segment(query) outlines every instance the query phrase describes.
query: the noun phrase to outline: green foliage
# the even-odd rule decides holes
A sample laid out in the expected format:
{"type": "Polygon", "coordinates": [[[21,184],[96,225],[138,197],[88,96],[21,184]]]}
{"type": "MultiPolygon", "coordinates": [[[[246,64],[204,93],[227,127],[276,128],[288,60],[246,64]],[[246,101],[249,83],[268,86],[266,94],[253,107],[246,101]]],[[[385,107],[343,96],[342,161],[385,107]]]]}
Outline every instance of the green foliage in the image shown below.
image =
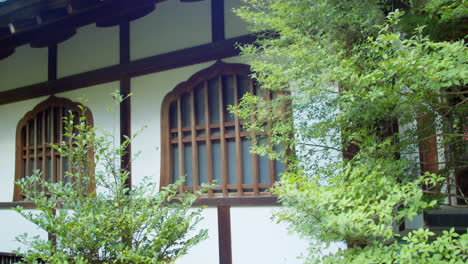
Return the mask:
{"type": "Polygon", "coordinates": [[[398,227],[403,221],[444,203],[447,197],[454,197],[453,172],[466,166],[465,122],[468,111],[467,98],[468,54],[464,38],[464,20],[467,14],[466,1],[400,1],[403,10],[395,9],[394,1],[374,0],[357,1],[323,0],[308,1],[298,0],[246,0],[249,6],[236,10],[238,14],[251,24],[251,29],[259,34],[260,38],[255,44],[241,47],[245,56],[251,63],[254,77],[263,91],[258,95],[246,95],[238,108],[231,110],[246,121],[246,129],[260,134],[252,151],[283,160],[288,163],[288,170],[273,190],[286,207],[277,217],[290,224],[291,228],[318,244],[311,247],[308,263],[324,262],[329,263],[466,263],[468,250],[466,242],[468,235],[459,236],[452,232],[434,234],[423,228],[405,235],[399,234],[398,227]],[[440,170],[421,173],[418,156],[419,148],[435,137],[445,148],[454,151],[438,164],[440,170]],[[349,248],[323,255],[319,253],[325,246],[338,241],[345,242],[349,248]],[[261,95],[270,92],[275,96],[268,101],[261,95]],[[450,27],[450,35],[445,34],[444,27],[450,27]],[[262,142],[261,135],[270,139],[262,142]],[[399,130],[393,129],[396,122],[399,130]]]}
{"type": "Polygon", "coordinates": [[[16,210],[27,219],[50,234],[53,240],[45,240],[38,237],[29,238],[27,233],[16,238],[28,247],[27,251],[18,251],[26,263],[36,263],[37,259],[53,263],[170,263],[180,256],[186,254],[187,250],[207,237],[207,230],[194,231],[194,227],[202,219],[200,215],[202,209],[190,209],[196,198],[194,194],[187,194],[178,195],[177,188],[180,182],[164,187],[158,193],[158,187],[147,178],[141,185],[130,188],[126,183],[130,172],[120,166],[120,160],[130,142],[130,137],[121,145],[115,148],[110,135],[99,136],[95,128],[87,125],[84,117],[79,118],[79,123],[74,123],[73,114],[64,120],[64,141],[59,145],[52,145],[70,165],[62,182],[52,183],[44,179],[41,171],[37,171],[33,176],[27,177],[17,182],[26,198],[37,206],[37,210],[31,212],[20,207],[16,210]]]}

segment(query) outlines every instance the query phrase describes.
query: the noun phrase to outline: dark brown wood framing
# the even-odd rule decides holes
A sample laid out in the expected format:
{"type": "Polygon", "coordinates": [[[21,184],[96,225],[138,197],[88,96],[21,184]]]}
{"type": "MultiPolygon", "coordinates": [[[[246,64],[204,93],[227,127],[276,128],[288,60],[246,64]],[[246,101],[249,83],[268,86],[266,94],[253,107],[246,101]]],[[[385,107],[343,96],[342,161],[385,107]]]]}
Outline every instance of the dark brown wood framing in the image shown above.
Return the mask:
{"type": "Polygon", "coordinates": [[[215,42],[225,40],[225,32],[224,11],[224,0],[211,0],[211,10],[212,38],[212,42],[215,42]]]}
{"type": "Polygon", "coordinates": [[[219,253],[219,258],[220,264],[232,264],[232,256],[231,233],[231,227],[230,210],[230,206],[220,206],[217,208],[218,218],[218,231],[219,253]]]}
{"type": "Polygon", "coordinates": [[[57,79],[57,44],[53,44],[48,47],[48,81],[53,81],[57,79]]]}
{"type": "Polygon", "coordinates": [[[59,0],[49,0],[47,1],[7,1],[0,4],[0,58],[4,58],[13,53],[16,47],[29,43],[35,47],[44,47],[62,42],[75,34],[77,28],[93,23],[103,27],[117,25],[124,21],[130,21],[143,16],[154,10],[156,4],[166,0],[113,0],[105,1],[93,0],[89,1],[73,0],[69,1],[59,0]]]}
{"type": "MultiPolygon", "coordinates": [[[[39,169],[43,172],[42,176],[45,181],[58,182],[66,180],[64,175],[68,163],[48,142],[59,144],[65,140],[63,123],[62,119],[68,116],[69,111],[75,114],[75,123],[82,112],[78,106],[79,104],[63,98],[51,97],[39,104],[19,121],[16,132],[16,154],[15,181],[32,174],[35,170],[39,169]]],[[[13,201],[19,201],[23,200],[18,186],[15,184],[13,201]]],[[[93,118],[89,109],[83,113],[86,118],[88,124],[93,125],[93,118]]],[[[93,152],[88,153],[90,160],[93,159],[93,152]]]]}
{"type": "Polygon", "coordinates": [[[82,88],[86,87],[120,80],[121,74],[125,74],[131,78],[152,73],[163,71],[224,58],[239,55],[239,49],[234,46],[238,43],[243,44],[248,44],[253,43],[256,39],[256,35],[245,35],[225,40],[189,48],[132,61],[127,64],[121,64],[90,71],[36,84],[26,86],[7,91],[0,92],[0,105],[6,104],[53,94],[82,88]]]}
{"type": "MultiPolygon", "coordinates": [[[[131,137],[131,97],[127,97],[131,94],[131,80],[129,76],[125,73],[121,73],[120,80],[120,93],[122,97],[127,98],[120,103],[120,143],[123,144],[127,139],[127,137],[131,137]]],[[[129,22],[124,22],[119,25],[120,33],[119,37],[120,55],[120,65],[127,65],[130,61],[130,27],[129,22]]],[[[130,172],[130,173],[125,183],[128,188],[131,188],[132,184],[131,171],[131,158],[132,154],[131,149],[131,142],[126,147],[124,155],[122,156],[121,165],[122,168],[130,172]]]]}
{"type": "MultiPolygon", "coordinates": [[[[195,74],[186,81],[180,84],[170,93],[166,96],[162,104],[162,125],[161,186],[165,186],[174,182],[182,176],[186,176],[185,186],[180,186],[180,191],[191,191],[195,193],[202,188],[201,183],[211,183],[216,179],[215,186],[201,197],[270,197],[271,193],[267,192],[274,182],[280,168],[276,168],[275,162],[262,157],[262,164],[257,155],[248,153],[250,132],[244,131],[240,120],[227,112],[227,105],[237,105],[239,99],[245,92],[256,93],[253,80],[249,78],[250,70],[249,65],[218,62],[212,66],[195,74]]],[[[265,199],[260,202],[274,204],[277,200],[265,199]]],[[[229,200],[216,200],[210,204],[214,205],[220,202],[228,202],[229,200]]]]}

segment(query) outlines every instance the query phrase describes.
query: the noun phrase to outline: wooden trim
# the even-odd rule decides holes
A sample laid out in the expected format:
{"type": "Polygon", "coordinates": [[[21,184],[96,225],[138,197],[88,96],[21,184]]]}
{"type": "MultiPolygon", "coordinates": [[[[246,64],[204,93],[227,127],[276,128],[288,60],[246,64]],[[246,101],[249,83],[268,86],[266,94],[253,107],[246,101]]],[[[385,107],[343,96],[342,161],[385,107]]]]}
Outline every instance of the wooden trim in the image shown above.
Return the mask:
{"type": "Polygon", "coordinates": [[[47,159],[46,154],[46,140],[47,142],[46,136],[47,130],[45,126],[46,126],[46,120],[47,116],[45,111],[44,110],[42,117],[42,139],[42,166],[43,176],[43,180],[46,180],[48,172],[47,170],[46,159],[47,159]]]}
{"type": "Polygon", "coordinates": [[[212,42],[215,42],[220,41],[225,39],[225,28],[224,7],[224,0],[211,0],[211,24],[212,38],[212,42]]]}
{"type": "MultiPolygon", "coordinates": [[[[120,103],[120,145],[126,141],[126,137],[132,137],[131,126],[131,97],[127,97],[131,92],[130,82],[131,82],[130,78],[126,77],[127,76],[122,76],[120,82],[120,93],[123,98],[127,98],[120,103]]],[[[130,188],[132,183],[131,178],[131,143],[129,143],[125,149],[121,161],[121,167],[126,170],[130,172],[130,174],[126,181],[126,185],[130,188]]]]}
{"type": "MultiPolygon", "coordinates": [[[[205,124],[206,146],[207,152],[206,150],[207,166],[207,176],[208,184],[212,184],[213,182],[213,177],[212,150],[212,146],[210,137],[208,136],[210,133],[210,117],[208,95],[208,81],[206,80],[203,87],[204,93],[205,115],[205,124]]],[[[209,197],[213,197],[213,193],[212,189],[208,189],[208,195],[209,197]]]]}
{"type": "MultiPolygon", "coordinates": [[[[193,207],[208,206],[208,207],[227,206],[227,205],[232,206],[281,206],[280,202],[276,196],[261,196],[257,197],[226,197],[204,198],[199,198],[194,202],[193,207]]],[[[34,203],[21,201],[14,202],[0,202],[0,209],[11,209],[21,206],[27,209],[35,209],[36,207],[34,203]]]]}
{"type": "MultiPolygon", "coordinates": [[[[216,157],[217,163],[219,159],[221,170],[220,175],[215,175],[222,179],[208,193],[200,196],[199,204],[207,204],[216,205],[220,204],[231,205],[236,203],[243,204],[246,200],[232,200],[236,198],[250,198],[263,197],[259,200],[247,200],[253,203],[265,204],[271,205],[276,203],[276,198],[264,201],[265,197],[270,197],[272,193],[260,191],[272,187],[273,178],[271,184],[260,184],[259,179],[258,159],[256,155],[252,158],[253,172],[247,177],[253,177],[253,183],[249,184],[244,183],[244,178],[242,166],[251,164],[243,164],[242,153],[242,139],[252,135],[251,132],[241,132],[242,121],[237,118],[229,122],[225,122],[226,113],[223,92],[223,76],[232,76],[232,88],[234,105],[239,103],[238,96],[241,88],[238,77],[250,78],[250,69],[248,65],[240,64],[230,64],[219,61],[213,65],[195,74],[186,81],[179,84],[169,93],[165,97],[161,106],[161,131],[162,150],[161,157],[161,186],[165,186],[173,182],[171,167],[173,166],[172,157],[173,146],[179,146],[179,175],[185,175],[183,145],[188,143],[193,146],[192,153],[184,153],[192,156],[192,162],[193,174],[194,186],[181,186],[179,192],[189,191],[195,192],[203,188],[197,183],[199,180],[198,161],[197,145],[205,143],[207,148],[206,154],[207,164],[207,179],[211,184],[213,177],[213,163],[212,140],[220,140],[221,157],[216,157]],[[205,124],[197,125],[196,120],[194,90],[199,88],[204,95],[204,110],[205,124]],[[210,109],[210,102],[208,98],[209,88],[207,83],[211,80],[217,80],[217,86],[212,88],[217,89],[219,105],[217,109],[210,109]],[[182,120],[183,113],[181,105],[183,96],[188,96],[190,100],[190,114],[191,122],[183,127],[182,120]],[[227,139],[235,140],[235,162],[228,164],[227,139]],[[238,180],[234,184],[229,184],[228,166],[237,166],[237,174],[233,176],[238,180]],[[219,123],[211,124],[210,114],[219,115],[219,123]],[[177,104],[177,116],[170,112],[173,104],[177,104]],[[171,117],[177,122],[177,126],[171,127],[171,117]],[[214,129],[219,129],[216,134],[212,134],[214,129]],[[202,131],[205,135],[196,135],[202,131]],[[228,135],[226,129],[230,130],[228,135]],[[228,200],[218,200],[222,198],[228,200]]],[[[255,88],[251,79],[244,88],[252,92],[255,88]]],[[[274,176],[274,167],[270,168],[272,161],[266,169],[274,176]]]]}
{"type": "Polygon", "coordinates": [[[57,79],[57,44],[53,44],[48,47],[48,81],[58,80],[57,79]]]}
{"type": "Polygon", "coordinates": [[[163,107],[172,101],[174,101],[178,94],[190,92],[190,91],[196,84],[201,83],[222,74],[231,75],[235,74],[247,76],[251,74],[249,65],[243,64],[229,63],[225,63],[221,61],[217,61],[216,63],[209,67],[196,73],[190,77],[187,81],[179,83],[170,93],[166,95],[163,101],[162,106],[163,107]]]}
{"type": "MultiPolygon", "coordinates": [[[[18,255],[13,253],[1,252],[0,253],[0,257],[4,257],[2,256],[9,257],[21,257],[18,255]]],[[[3,262],[1,263],[3,264],[3,262]]]]}
{"type": "MultiPolygon", "coordinates": [[[[57,32],[64,28],[76,29],[89,24],[96,23],[100,24],[104,21],[111,20],[116,17],[131,17],[137,11],[167,0],[133,0],[129,1],[92,1],[101,3],[94,5],[77,8],[73,5],[70,5],[70,14],[64,19],[54,19],[20,31],[18,31],[13,35],[0,36],[0,42],[2,47],[14,48],[31,42],[34,44],[35,40],[39,32],[57,32]]],[[[77,2],[91,2],[89,1],[74,1],[77,2]]]]}
{"type": "MultiPolygon", "coordinates": [[[[183,134],[181,129],[182,125],[181,108],[181,97],[177,98],[177,114],[178,134],[178,164],[179,170],[178,168],[179,174],[179,178],[185,175],[184,160],[184,146],[182,142],[183,134]]],[[[183,182],[180,186],[180,192],[183,192],[184,183],[183,182]]]]}
{"type": "MultiPolygon", "coordinates": [[[[254,187],[253,187],[255,195],[259,195],[260,191],[259,192],[259,187],[258,185],[260,180],[259,173],[258,165],[259,163],[258,158],[258,154],[254,153],[252,153],[252,157],[253,175],[254,187]]],[[[249,83],[249,92],[253,95],[257,94],[255,93],[254,80],[250,80],[249,83]]],[[[252,132],[251,135],[252,141],[257,141],[256,134],[252,132]]],[[[253,119],[255,119],[255,115],[251,115],[253,119]]]]}
{"type": "MultiPolygon", "coordinates": [[[[21,165],[23,158],[22,152],[25,148],[26,153],[26,160],[25,173],[29,173],[30,161],[29,163],[30,157],[29,152],[31,148],[34,152],[34,168],[37,168],[38,155],[37,149],[42,148],[42,155],[44,158],[46,149],[43,142],[42,147],[37,145],[37,123],[36,118],[37,114],[50,109],[51,120],[49,125],[51,129],[51,141],[57,144],[62,141],[62,127],[61,118],[62,114],[58,114],[58,121],[54,119],[54,107],[58,107],[60,112],[64,108],[80,113],[79,104],[64,98],[51,97],[40,103],[25,115],[18,123],[16,130],[16,144],[15,177],[15,181],[22,179],[22,165],[21,165]],[[34,142],[32,148],[29,145],[29,130],[30,128],[29,121],[34,120],[34,134],[33,132],[34,142]],[[24,149],[23,146],[22,129],[26,126],[25,145],[24,149]],[[55,129],[59,129],[60,136],[56,140],[54,137],[55,129]],[[60,123],[55,125],[55,121],[60,123]]],[[[60,175],[62,170],[62,163],[59,164],[60,168],[57,172],[56,158],[62,161],[57,151],[50,147],[51,165],[51,181],[55,182],[61,179],[60,175]]],[[[15,184],[14,189],[13,201],[19,201],[22,199],[19,187],[15,184]]],[[[88,124],[93,125],[93,118],[90,110],[86,109],[85,114],[88,124]]],[[[45,134],[44,132],[43,138],[45,138],[45,134]]],[[[44,113],[42,116],[46,116],[44,113]]]]}
{"type": "MultiPolygon", "coordinates": [[[[120,144],[123,144],[127,139],[127,137],[132,137],[131,124],[131,97],[128,96],[131,94],[131,80],[129,76],[123,73],[120,73],[120,94],[124,99],[120,104],[120,144]]],[[[119,27],[119,49],[120,65],[127,65],[130,61],[130,26],[128,21],[120,24],[119,27]]],[[[131,141],[124,150],[124,153],[121,158],[121,168],[129,172],[128,178],[126,179],[125,184],[130,190],[132,186],[132,172],[131,159],[132,155],[131,146],[131,141]]]]}
{"type": "Polygon", "coordinates": [[[254,43],[256,35],[246,35],[226,40],[171,52],[133,61],[125,65],[116,65],[61,78],[56,80],[39,83],[18,88],[11,90],[0,92],[0,105],[7,104],[15,102],[54,94],[119,80],[121,73],[126,73],[129,78],[191,65],[238,55],[239,51],[235,43],[248,44],[254,43]]]}
{"type": "MultiPolygon", "coordinates": [[[[241,135],[240,126],[240,121],[238,116],[236,114],[235,119],[235,134],[236,156],[236,163],[237,171],[236,169],[237,175],[236,174],[237,182],[237,191],[240,196],[244,195],[243,194],[242,181],[243,183],[243,173],[242,168],[243,170],[242,157],[241,135]]],[[[238,99],[238,77],[237,75],[233,75],[234,89],[234,104],[237,105],[239,104],[238,99]]]]}
{"type": "Polygon", "coordinates": [[[129,22],[124,22],[119,25],[119,46],[120,64],[128,64],[130,61],[130,27],[129,22]]]}
{"type": "Polygon", "coordinates": [[[211,206],[209,207],[226,205],[235,206],[279,206],[281,205],[278,199],[278,197],[274,196],[260,196],[256,197],[254,196],[252,197],[225,197],[203,198],[198,198],[193,205],[194,207],[203,206],[211,206]]]}
{"type": "MultiPolygon", "coordinates": [[[[220,133],[221,155],[221,177],[222,181],[221,184],[223,193],[226,197],[228,194],[227,185],[229,184],[228,177],[228,166],[227,161],[228,163],[227,152],[227,147],[225,135],[224,118],[224,108],[225,108],[223,100],[223,92],[222,77],[223,76],[219,75],[218,80],[218,89],[219,111],[220,133]]],[[[208,136],[210,135],[205,135],[208,136]]]]}
{"type": "Polygon", "coordinates": [[[0,202],[0,209],[13,209],[19,206],[20,206],[27,209],[35,209],[36,207],[36,205],[34,203],[30,202],[0,202]]]}
{"type": "Polygon", "coordinates": [[[222,205],[223,206],[218,206],[217,210],[218,216],[218,229],[219,251],[219,256],[220,264],[232,264],[232,256],[231,233],[231,227],[230,210],[230,206],[222,205]]]}
{"type": "Polygon", "coordinates": [[[420,163],[421,173],[427,172],[436,173],[439,171],[438,151],[437,146],[436,127],[436,120],[434,115],[430,113],[424,113],[421,117],[417,119],[417,123],[419,144],[418,143],[420,163]]]}
{"type": "Polygon", "coordinates": [[[193,187],[193,193],[196,194],[197,192],[197,188],[199,185],[198,161],[198,144],[196,140],[196,132],[195,127],[196,123],[195,108],[195,97],[193,89],[190,93],[190,98],[191,120],[191,134],[192,156],[192,165],[193,187]]]}
{"type": "MultiPolygon", "coordinates": [[[[273,186],[275,179],[275,165],[274,160],[269,159],[269,174],[270,184],[272,184],[273,186]]],[[[270,90],[266,91],[266,99],[269,101],[273,100],[272,99],[272,95],[270,90]]],[[[272,137],[270,133],[268,133],[268,145],[271,146],[272,146],[272,137]]],[[[269,122],[267,125],[267,130],[270,131],[272,130],[272,126],[269,122]]]]}

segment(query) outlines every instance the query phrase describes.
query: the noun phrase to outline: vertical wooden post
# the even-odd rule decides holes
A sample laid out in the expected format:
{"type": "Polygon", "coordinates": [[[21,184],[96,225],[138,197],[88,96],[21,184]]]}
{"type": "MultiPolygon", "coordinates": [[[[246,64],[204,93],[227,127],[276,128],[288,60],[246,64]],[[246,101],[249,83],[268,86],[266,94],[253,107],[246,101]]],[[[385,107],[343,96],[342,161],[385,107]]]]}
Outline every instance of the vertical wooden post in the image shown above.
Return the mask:
{"type": "MultiPolygon", "coordinates": [[[[126,141],[126,137],[131,137],[132,134],[131,129],[131,98],[125,98],[131,93],[131,81],[129,76],[124,72],[122,72],[120,78],[120,93],[122,97],[126,99],[120,103],[120,142],[121,144],[126,141]]],[[[122,65],[127,65],[130,61],[130,27],[129,22],[124,22],[119,25],[120,63],[122,65]]],[[[121,157],[121,168],[126,170],[130,173],[125,183],[128,188],[131,188],[132,183],[131,170],[131,144],[128,144],[125,150],[125,154],[121,157]]]]}
{"type": "MultiPolygon", "coordinates": [[[[210,117],[208,95],[208,83],[206,80],[204,83],[203,91],[204,89],[205,118],[205,129],[206,145],[206,149],[207,171],[207,176],[208,184],[212,184],[213,182],[213,177],[212,156],[212,146],[210,137],[211,133],[210,128],[210,117]]],[[[213,197],[213,190],[209,188],[208,193],[208,197],[213,197]]]]}
{"type": "Polygon", "coordinates": [[[224,0],[211,0],[211,16],[212,38],[212,42],[215,42],[225,40],[225,33],[224,12],[224,0]]]}
{"type": "MultiPolygon", "coordinates": [[[[53,44],[48,46],[48,81],[57,80],[57,61],[58,53],[57,44],[53,44]]],[[[43,143],[42,141],[43,146],[42,150],[43,154],[43,173],[44,173],[43,177],[46,177],[46,173],[50,173],[46,169],[46,161],[45,163],[46,155],[45,157],[46,151],[46,137],[45,133],[47,129],[45,127],[46,123],[45,120],[47,116],[44,111],[43,118],[43,125],[42,129],[43,133],[43,143]]],[[[50,181],[54,182],[53,176],[54,166],[54,149],[50,146],[51,172],[50,171],[51,176],[50,181]]],[[[56,238],[52,234],[48,233],[48,240],[52,241],[52,244],[55,245],[56,243],[56,238]]],[[[51,141],[55,140],[54,139],[54,126],[50,124],[51,126],[51,141]]],[[[54,114],[53,107],[50,113],[51,117],[50,119],[52,124],[54,123],[53,117],[54,119],[53,112],[54,114]]],[[[55,216],[55,209],[53,213],[55,216]]],[[[58,121],[61,122],[61,120],[58,121]]]]}
{"type": "MultiPolygon", "coordinates": [[[[237,191],[239,196],[243,196],[243,189],[242,185],[243,181],[243,171],[242,154],[241,135],[240,137],[241,130],[239,117],[236,114],[235,119],[235,134],[236,154],[236,158],[237,176],[236,174],[237,182],[237,191]]],[[[234,74],[233,76],[234,88],[234,105],[238,106],[239,102],[239,98],[238,93],[239,93],[238,80],[238,76],[234,74]]]]}
{"type": "Polygon", "coordinates": [[[222,75],[219,75],[218,80],[219,98],[218,96],[219,104],[219,115],[220,133],[221,155],[221,165],[222,183],[221,181],[222,190],[224,197],[229,195],[228,191],[227,186],[229,182],[228,175],[227,152],[227,146],[225,134],[225,123],[224,125],[225,119],[224,112],[225,107],[223,99],[223,90],[222,75]]]}
{"type": "Polygon", "coordinates": [[[218,228],[219,250],[219,256],[220,264],[232,264],[232,255],[231,234],[230,211],[230,206],[217,206],[218,216],[218,228]]]}

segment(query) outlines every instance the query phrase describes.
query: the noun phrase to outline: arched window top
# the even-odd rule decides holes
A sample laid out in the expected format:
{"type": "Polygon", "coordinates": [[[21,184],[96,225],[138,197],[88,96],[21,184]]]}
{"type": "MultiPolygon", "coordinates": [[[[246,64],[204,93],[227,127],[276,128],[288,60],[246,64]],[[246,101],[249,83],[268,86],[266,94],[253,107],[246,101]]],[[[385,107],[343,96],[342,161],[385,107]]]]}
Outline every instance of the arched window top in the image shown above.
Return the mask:
{"type": "MultiPolygon", "coordinates": [[[[26,125],[26,123],[45,111],[49,110],[54,107],[61,107],[69,111],[82,113],[79,107],[82,104],[69,100],[69,99],[51,96],[49,98],[35,106],[32,110],[26,113],[22,119],[18,122],[17,130],[22,127],[26,125]]],[[[91,113],[89,109],[86,109],[85,114],[87,120],[91,125],[93,122],[93,118],[91,113]]]]}
{"type": "MultiPolygon", "coordinates": [[[[75,119],[75,123],[78,123],[79,117],[83,115],[86,119],[88,125],[93,125],[93,118],[90,109],[81,108],[79,103],[73,102],[67,99],[53,96],[40,103],[25,115],[18,123],[16,134],[16,163],[15,180],[31,175],[37,170],[41,170],[45,180],[55,182],[66,181],[65,176],[65,171],[68,171],[70,164],[65,158],[61,157],[60,153],[53,148],[49,143],[60,144],[64,139],[65,129],[63,125],[63,119],[73,114],[75,119]]],[[[21,201],[23,198],[18,187],[15,185],[13,201],[21,201]]]]}
{"type": "Polygon", "coordinates": [[[268,190],[278,178],[278,174],[283,171],[284,165],[277,161],[272,161],[267,158],[250,153],[251,142],[250,138],[256,136],[243,129],[241,121],[227,110],[228,105],[237,105],[245,93],[257,94],[255,82],[250,78],[249,65],[218,62],[212,66],[195,74],[186,81],[179,84],[165,97],[162,107],[162,156],[161,185],[165,186],[178,180],[181,176],[185,176],[185,182],[180,191],[191,191],[195,192],[200,189],[202,183],[214,183],[215,187],[206,196],[211,197],[269,196],[268,190]]]}
{"type": "Polygon", "coordinates": [[[190,92],[194,87],[208,80],[221,75],[236,75],[243,76],[250,79],[251,72],[250,70],[250,66],[245,64],[225,63],[221,61],[217,61],[217,62],[208,68],[200,71],[191,76],[188,80],[183,82],[179,84],[164,98],[163,107],[169,102],[167,101],[172,101],[176,99],[176,97],[184,93],[190,92]]]}

